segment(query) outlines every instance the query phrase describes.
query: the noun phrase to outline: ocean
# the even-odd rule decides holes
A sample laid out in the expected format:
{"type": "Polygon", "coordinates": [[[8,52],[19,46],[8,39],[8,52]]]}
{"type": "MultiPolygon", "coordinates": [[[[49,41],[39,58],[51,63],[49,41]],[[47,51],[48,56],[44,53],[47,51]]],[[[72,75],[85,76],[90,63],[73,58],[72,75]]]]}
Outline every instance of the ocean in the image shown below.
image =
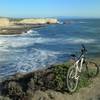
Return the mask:
{"type": "MultiPolygon", "coordinates": [[[[48,67],[53,64],[63,63],[64,62],[68,61],[69,58],[70,60],[70,54],[76,53],[75,54],[79,55],[81,46],[81,44],[84,44],[86,47],[88,51],[88,56],[93,57],[100,57],[100,19],[70,19],[68,20],[71,20],[71,23],[63,24],[58,24],[48,25],[45,27],[34,29],[29,30],[27,33],[22,32],[24,33],[17,35],[0,35],[0,79],[6,78],[11,75],[13,75],[16,73],[26,73],[47,67],[48,67]]],[[[60,21],[67,21],[68,19],[60,19],[60,21]]]]}

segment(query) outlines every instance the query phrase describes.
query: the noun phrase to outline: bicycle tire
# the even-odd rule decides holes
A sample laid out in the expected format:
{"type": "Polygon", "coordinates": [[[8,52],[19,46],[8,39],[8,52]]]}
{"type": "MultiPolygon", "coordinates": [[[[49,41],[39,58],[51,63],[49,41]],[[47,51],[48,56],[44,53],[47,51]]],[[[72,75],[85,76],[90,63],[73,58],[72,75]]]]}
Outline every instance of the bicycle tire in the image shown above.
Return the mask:
{"type": "Polygon", "coordinates": [[[79,81],[78,80],[80,79],[71,78],[71,75],[75,75],[76,69],[74,66],[72,66],[68,69],[67,76],[67,80],[66,80],[68,92],[72,93],[75,92],[78,86],[79,81]],[[74,84],[73,88],[71,85],[73,81],[74,82],[73,86],[74,84]],[[72,82],[71,83],[71,81],[72,81],[72,82]]]}
{"type": "Polygon", "coordinates": [[[89,61],[87,62],[86,63],[86,67],[87,73],[89,77],[96,77],[99,73],[99,67],[95,62],[89,61]]]}

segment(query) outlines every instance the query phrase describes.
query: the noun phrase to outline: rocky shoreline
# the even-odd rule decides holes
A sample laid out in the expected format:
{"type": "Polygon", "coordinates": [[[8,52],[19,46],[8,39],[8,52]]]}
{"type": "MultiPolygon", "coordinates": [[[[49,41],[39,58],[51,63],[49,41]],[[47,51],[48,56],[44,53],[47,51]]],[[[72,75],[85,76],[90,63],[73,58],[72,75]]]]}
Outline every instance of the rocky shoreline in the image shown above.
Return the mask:
{"type": "MultiPolygon", "coordinates": [[[[64,69],[66,74],[69,64],[68,63],[57,65],[52,65],[51,67],[40,70],[37,70],[37,71],[26,74],[22,74],[18,73],[17,74],[12,76],[9,78],[8,78],[0,83],[0,95],[5,98],[8,97],[9,98],[8,100],[35,100],[41,100],[39,99],[33,99],[33,97],[37,90],[38,91],[44,91],[44,92],[50,89],[50,90],[59,91],[67,91],[63,89],[65,89],[64,84],[63,86],[64,82],[62,81],[61,83],[58,78],[56,78],[59,76],[59,78],[61,77],[58,74],[58,73],[61,74],[61,70],[63,74],[64,71],[64,69]],[[62,83],[63,82],[63,85],[62,83]]],[[[49,99],[44,99],[47,100],[49,99]]],[[[7,99],[3,99],[5,100],[7,99]]],[[[64,79],[61,79],[62,80],[64,79]]]]}
{"type": "Polygon", "coordinates": [[[5,27],[0,28],[0,35],[11,35],[22,34],[24,32],[28,33],[26,32],[31,29],[38,28],[46,26],[47,25],[40,25],[36,24],[38,25],[18,25],[5,27]]]}
{"type": "Polygon", "coordinates": [[[23,19],[19,20],[17,19],[11,20],[8,18],[0,18],[0,35],[7,35],[20,34],[24,32],[26,32],[31,29],[36,28],[38,28],[46,26],[49,24],[57,24],[58,22],[58,20],[56,19],[23,19]]]}
{"type": "MultiPolygon", "coordinates": [[[[65,83],[66,83],[64,78],[70,65],[74,64],[72,63],[74,62],[68,62],[66,63],[65,63],[57,65],[52,65],[51,67],[40,70],[26,74],[22,74],[18,73],[15,75],[4,81],[0,83],[0,95],[2,95],[1,98],[10,98],[8,99],[2,99],[5,100],[66,100],[68,99],[73,100],[73,98],[77,97],[77,100],[99,100],[100,94],[99,92],[96,93],[92,92],[90,92],[90,94],[94,93],[94,94],[89,97],[87,95],[85,91],[86,90],[88,90],[87,92],[88,94],[90,90],[91,91],[91,89],[95,89],[92,91],[99,91],[98,89],[100,89],[99,83],[96,83],[97,84],[98,84],[95,88],[95,83],[93,83],[93,81],[96,82],[96,80],[98,80],[97,82],[99,82],[100,75],[95,79],[87,78],[87,76],[81,77],[81,78],[78,90],[72,95],[71,95],[67,92],[67,88],[65,83]],[[98,98],[96,99],[91,99],[93,98],[98,98]],[[93,86],[91,85],[94,84],[93,86]],[[79,96],[77,95],[80,94],[79,96]],[[84,89],[85,86],[85,90],[84,89]],[[81,88],[83,89],[80,89],[81,88]],[[83,97],[85,98],[82,98],[83,97]]],[[[99,62],[99,59],[94,60],[97,62],[99,62]]],[[[82,73],[85,74],[87,73],[82,73]]]]}

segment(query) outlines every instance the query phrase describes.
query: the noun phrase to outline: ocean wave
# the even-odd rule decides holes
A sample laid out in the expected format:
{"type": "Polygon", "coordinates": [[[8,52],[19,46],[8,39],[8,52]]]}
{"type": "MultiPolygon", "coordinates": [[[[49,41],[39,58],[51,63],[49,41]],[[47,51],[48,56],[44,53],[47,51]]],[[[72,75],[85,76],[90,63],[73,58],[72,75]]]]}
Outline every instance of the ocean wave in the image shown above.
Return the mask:
{"type": "Polygon", "coordinates": [[[83,21],[78,22],[81,23],[87,23],[89,22],[83,21]]]}
{"type": "Polygon", "coordinates": [[[26,51],[23,55],[23,56],[17,58],[17,62],[18,60],[17,65],[19,68],[20,69],[24,68],[22,67],[26,68],[31,68],[32,67],[33,68],[37,69],[36,68],[40,67],[44,67],[48,65],[56,62],[57,56],[59,53],[60,55],[60,52],[56,52],[47,50],[36,49],[32,49],[31,51],[27,53],[26,51]],[[29,67],[27,66],[31,66],[29,67]],[[26,67],[25,66],[26,64],[26,67]]]}
{"type": "Polygon", "coordinates": [[[33,45],[36,43],[45,43],[53,41],[57,41],[55,39],[45,38],[40,37],[36,37],[32,38],[31,36],[31,38],[25,37],[16,37],[18,38],[14,37],[12,38],[10,37],[8,38],[1,38],[0,41],[0,47],[5,47],[6,48],[11,47],[15,48],[13,47],[23,47],[33,45]]]}
{"type": "Polygon", "coordinates": [[[87,38],[89,39],[79,38],[70,38],[64,41],[68,42],[66,43],[74,44],[78,44],[85,43],[86,44],[91,43],[95,43],[97,41],[95,39],[91,39],[87,38]]]}
{"type": "Polygon", "coordinates": [[[16,37],[18,38],[14,37],[8,37],[6,38],[0,38],[0,48],[10,48],[10,47],[14,48],[18,47],[16,48],[20,47],[24,47],[36,44],[36,43],[43,44],[76,44],[85,43],[86,44],[90,43],[94,43],[98,40],[93,39],[89,39],[79,38],[51,38],[37,37],[31,38],[33,37],[28,38],[30,37],[16,37]]]}
{"type": "Polygon", "coordinates": [[[36,31],[31,29],[25,32],[21,32],[23,33],[19,35],[21,36],[39,36],[39,35],[38,31],[36,31]]]}
{"type": "Polygon", "coordinates": [[[7,67],[1,67],[0,70],[0,76],[6,76],[11,74],[12,72],[13,74],[17,72],[21,72],[25,73],[30,72],[34,70],[34,71],[38,69],[41,69],[48,66],[56,63],[57,61],[57,55],[58,55],[61,53],[59,52],[50,51],[38,49],[33,49],[29,52],[25,52],[21,55],[18,55],[16,58],[16,62],[11,63],[13,64],[8,64],[7,67]]]}

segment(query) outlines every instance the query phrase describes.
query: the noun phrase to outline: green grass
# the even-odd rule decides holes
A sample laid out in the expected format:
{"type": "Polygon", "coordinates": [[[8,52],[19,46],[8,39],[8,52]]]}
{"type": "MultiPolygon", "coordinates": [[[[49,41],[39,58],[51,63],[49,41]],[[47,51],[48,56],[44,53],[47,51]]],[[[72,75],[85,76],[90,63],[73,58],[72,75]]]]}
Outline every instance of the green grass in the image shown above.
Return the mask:
{"type": "MultiPolygon", "coordinates": [[[[56,84],[56,86],[58,89],[59,90],[63,89],[66,90],[67,88],[66,83],[65,79],[66,81],[66,77],[67,73],[69,67],[73,65],[70,63],[65,63],[63,64],[62,64],[54,66],[54,68],[53,72],[55,75],[55,80],[54,80],[56,84]]],[[[79,82],[77,90],[79,90],[81,88],[86,87],[90,85],[92,81],[88,76],[86,72],[87,71],[83,72],[82,72],[80,76],[79,82]]]]}

